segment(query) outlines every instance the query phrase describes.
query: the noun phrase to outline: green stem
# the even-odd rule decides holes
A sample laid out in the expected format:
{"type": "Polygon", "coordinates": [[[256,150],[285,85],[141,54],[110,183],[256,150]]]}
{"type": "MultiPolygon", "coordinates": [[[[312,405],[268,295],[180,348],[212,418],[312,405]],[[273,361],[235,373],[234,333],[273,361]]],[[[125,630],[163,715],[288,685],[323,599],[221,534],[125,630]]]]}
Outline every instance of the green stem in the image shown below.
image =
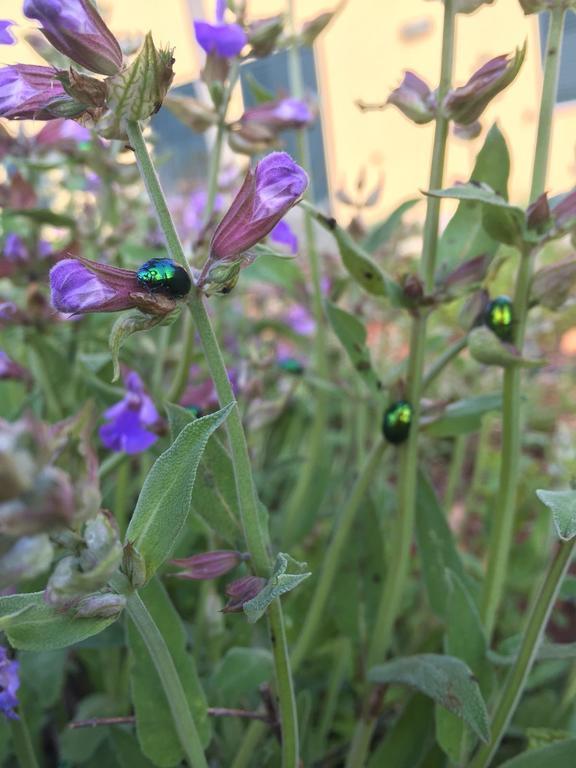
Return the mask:
{"type": "Polygon", "coordinates": [[[359,508],[373,480],[375,473],[379,469],[386,444],[383,440],[379,440],[355,483],[351,494],[346,505],[334,523],[332,537],[323,559],[321,572],[301,630],[291,658],[293,670],[297,669],[309,650],[319,625],[323,618],[324,609],[340,563],[341,556],[346,544],[359,508]]]}
{"type": "Polygon", "coordinates": [[[508,676],[492,720],[490,742],[481,747],[470,765],[470,768],[487,768],[496,752],[520,699],[537,653],[539,645],[563,579],[570,564],[576,542],[576,538],[569,541],[562,541],[549,567],[543,583],[530,611],[517,659],[508,676]]]}
{"type": "MultiPolygon", "coordinates": [[[[492,635],[504,588],[512,538],[520,467],[521,441],[521,373],[519,367],[505,369],[503,389],[502,459],[500,467],[499,488],[490,536],[487,568],[481,610],[482,617],[488,638],[492,635]]],[[[531,193],[531,201],[535,200],[544,190],[547,172],[552,121],[557,90],[560,60],[560,51],[565,15],[565,9],[558,7],[552,11],[546,51],[545,65],[531,193]]],[[[516,323],[515,336],[516,347],[521,350],[524,340],[534,256],[534,250],[526,249],[521,253],[514,298],[514,306],[516,323]]]]}
{"type": "MultiPolygon", "coordinates": [[[[259,504],[253,480],[251,464],[239,409],[236,404],[226,422],[233,465],[238,501],[247,548],[251,556],[251,563],[256,573],[265,576],[270,574],[271,566],[266,546],[267,537],[261,521],[259,504]]],[[[282,727],[282,751],[284,768],[297,768],[299,747],[296,707],[281,605],[277,599],[270,607],[267,613],[274,661],[282,727]]],[[[137,161],[160,225],[164,233],[171,257],[176,261],[185,264],[184,253],[170,214],[154,167],[150,158],[138,124],[129,122],[127,129],[130,142],[136,153],[137,161]]],[[[221,407],[235,401],[220,349],[214,333],[201,295],[193,288],[188,303],[205,355],[221,407]]]]}
{"type": "MultiPolygon", "coordinates": [[[[387,576],[378,607],[376,621],[367,655],[367,669],[384,658],[390,646],[394,627],[410,571],[410,550],[413,542],[418,462],[418,428],[422,390],[427,318],[426,314],[420,313],[413,318],[406,390],[408,399],[413,408],[413,426],[406,442],[400,449],[400,463],[398,487],[398,508],[389,564],[387,562],[387,576]]],[[[423,236],[421,271],[427,293],[433,289],[438,239],[440,199],[428,197],[423,236]]],[[[370,707],[370,689],[366,685],[361,718],[358,723],[345,768],[361,768],[365,763],[375,722],[375,716],[370,707]]],[[[455,17],[453,0],[445,0],[440,81],[437,103],[441,104],[451,82],[454,47],[455,17]]],[[[429,189],[442,188],[449,120],[439,112],[436,121],[429,189]]]]}
{"type": "Polygon", "coordinates": [[[202,745],[175,665],[161,633],[147,609],[137,593],[133,593],[127,597],[127,608],[128,614],[142,638],[152,659],[162,684],[172,715],[177,733],[189,764],[193,768],[208,768],[202,745]]]}
{"type": "Polygon", "coordinates": [[[39,768],[39,764],[37,760],[27,723],[21,707],[19,707],[19,720],[9,720],[14,749],[20,768],[39,768]]]}
{"type": "Polygon", "coordinates": [[[443,370],[453,359],[457,357],[462,350],[466,348],[467,344],[467,336],[463,336],[447,348],[432,365],[423,377],[422,388],[424,390],[428,388],[443,370]]]}

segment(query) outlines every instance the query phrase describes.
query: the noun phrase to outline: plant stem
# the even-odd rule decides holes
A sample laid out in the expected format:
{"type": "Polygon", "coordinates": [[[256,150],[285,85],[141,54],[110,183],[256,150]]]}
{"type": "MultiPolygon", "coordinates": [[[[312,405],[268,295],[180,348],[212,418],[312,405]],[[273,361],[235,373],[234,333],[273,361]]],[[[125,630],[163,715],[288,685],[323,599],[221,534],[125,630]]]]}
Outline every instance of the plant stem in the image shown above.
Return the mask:
{"type": "MultiPolygon", "coordinates": [[[[427,318],[423,311],[415,315],[412,326],[406,390],[408,399],[413,409],[413,425],[406,442],[399,450],[400,458],[397,514],[390,560],[387,564],[385,585],[381,595],[375,624],[367,656],[367,669],[383,659],[390,646],[394,626],[400,607],[410,569],[410,549],[413,541],[418,463],[418,426],[420,415],[420,402],[422,391],[427,318]]],[[[423,237],[421,275],[427,291],[433,290],[437,251],[440,203],[439,198],[428,198],[423,237]]],[[[366,685],[363,706],[346,764],[346,768],[361,768],[365,763],[375,722],[375,713],[371,712],[370,689],[366,685]]],[[[453,60],[455,19],[453,0],[445,0],[440,81],[437,103],[441,104],[450,86],[453,60]]],[[[443,183],[446,149],[449,121],[440,111],[437,115],[429,187],[433,189],[441,188],[443,183]]]]}
{"type": "Polygon", "coordinates": [[[35,753],[27,723],[21,708],[19,707],[19,720],[9,720],[14,749],[20,768],[38,768],[39,765],[35,753]]]}
{"type": "Polygon", "coordinates": [[[467,344],[467,336],[463,336],[447,348],[432,365],[423,377],[422,386],[423,390],[427,389],[450,362],[459,355],[462,350],[466,348],[467,344]]]}
{"type": "Polygon", "coordinates": [[[562,541],[549,567],[543,583],[530,611],[518,656],[508,676],[492,720],[490,743],[480,747],[469,768],[486,768],[493,758],[515,710],[521,696],[538,650],[539,645],[565,574],[570,564],[576,542],[576,537],[568,541],[562,541]]]}
{"type": "MultiPolygon", "coordinates": [[[[317,477],[319,465],[326,456],[326,424],[328,416],[328,393],[322,390],[317,393],[314,408],[314,417],[310,433],[307,439],[307,453],[306,462],[299,473],[295,488],[290,497],[283,519],[285,544],[292,544],[299,534],[301,522],[307,511],[306,501],[312,486],[317,477]]],[[[321,274],[312,218],[309,213],[304,212],[305,240],[312,282],[313,309],[316,326],[314,352],[316,371],[320,378],[325,379],[329,378],[327,354],[326,329],[321,284],[321,274]]],[[[304,88],[301,63],[297,44],[293,44],[288,51],[289,78],[291,94],[294,98],[304,99],[304,88]]],[[[306,170],[310,170],[310,151],[307,131],[304,127],[296,132],[298,162],[306,170]]],[[[290,28],[294,33],[295,27],[294,0],[288,0],[288,15],[290,28]]],[[[311,197],[313,180],[311,177],[307,196],[311,197]]]]}
{"type": "Polygon", "coordinates": [[[161,633],[140,597],[135,592],[127,596],[127,608],[128,614],[142,638],[150,654],[162,684],[172,715],[177,733],[189,764],[193,768],[208,768],[202,745],[175,665],[161,633]]]}
{"type": "Polygon", "coordinates": [[[323,612],[339,566],[342,553],[344,549],[358,510],[373,480],[375,474],[380,465],[386,444],[383,440],[378,440],[369,458],[356,481],[347,503],[341,513],[335,521],[331,540],[323,559],[321,572],[301,630],[298,636],[298,640],[291,656],[293,670],[297,669],[309,650],[319,624],[323,618],[323,612]]]}
{"type": "MultiPolygon", "coordinates": [[[[266,545],[267,537],[261,520],[260,507],[253,480],[251,464],[239,409],[236,404],[226,422],[233,465],[238,501],[247,548],[251,556],[251,563],[256,574],[266,576],[270,574],[271,566],[266,545]]],[[[297,768],[299,747],[296,707],[281,605],[278,599],[270,605],[267,614],[274,660],[282,729],[283,768],[297,768]]],[[[175,261],[185,264],[184,253],[170,214],[154,167],[150,158],[138,124],[129,122],[127,129],[130,142],[136,153],[138,164],[168,246],[170,254],[175,261]]],[[[194,321],[216,389],[221,407],[235,401],[221,352],[201,296],[194,288],[187,302],[194,321]]]]}
{"type": "MultiPolygon", "coordinates": [[[[496,503],[489,543],[487,568],[481,609],[481,613],[488,639],[492,634],[503,592],[513,532],[520,464],[521,444],[521,372],[519,367],[507,368],[504,372],[502,442],[498,497],[496,503]]],[[[530,201],[534,201],[544,190],[547,171],[552,120],[557,91],[560,57],[560,48],[566,10],[559,7],[552,11],[546,51],[544,76],[530,201]]],[[[516,322],[515,335],[515,345],[521,351],[523,346],[535,252],[529,248],[521,252],[514,299],[514,309],[516,322]]]]}

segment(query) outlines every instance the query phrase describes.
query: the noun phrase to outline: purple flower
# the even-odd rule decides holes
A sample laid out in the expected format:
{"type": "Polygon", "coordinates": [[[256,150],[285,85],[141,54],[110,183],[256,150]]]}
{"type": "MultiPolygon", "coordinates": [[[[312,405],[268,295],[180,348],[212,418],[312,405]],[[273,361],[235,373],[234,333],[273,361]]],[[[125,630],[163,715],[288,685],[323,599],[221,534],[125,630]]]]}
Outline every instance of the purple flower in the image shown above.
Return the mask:
{"type": "Polygon", "coordinates": [[[513,57],[503,55],[493,58],[476,71],[465,85],[450,91],[444,100],[443,107],[445,112],[449,118],[462,125],[468,125],[477,121],[491,100],[514,80],[522,64],[525,54],[525,47],[516,51],[513,57]]]}
{"type": "Polygon", "coordinates": [[[289,308],[285,316],[286,322],[295,333],[305,336],[311,336],[314,334],[316,326],[315,320],[306,307],[300,304],[295,304],[289,308]]]}
{"type": "Polygon", "coordinates": [[[418,124],[424,124],[429,122],[434,118],[436,109],[436,97],[427,84],[418,76],[412,72],[406,71],[402,82],[399,87],[392,91],[386,103],[396,105],[409,119],[418,124]]]}
{"type": "MultiPolygon", "coordinates": [[[[183,407],[194,410],[198,416],[208,412],[218,405],[218,399],[215,387],[212,378],[206,376],[198,365],[192,365],[189,371],[189,383],[181,398],[180,403],[183,407]]],[[[228,370],[228,375],[234,394],[237,395],[240,389],[239,380],[239,373],[237,367],[230,367],[228,370]]]]}
{"type": "Polygon", "coordinates": [[[55,110],[64,104],[72,105],[76,102],[68,96],[58,78],[58,73],[50,67],[31,65],[17,64],[0,68],[0,117],[11,119],[27,119],[50,120],[59,116],[55,110]]]}
{"type": "Polygon", "coordinates": [[[238,55],[247,42],[247,37],[242,28],[237,24],[225,24],[224,17],[226,6],[225,0],[216,0],[216,24],[200,20],[194,20],[194,26],[197,42],[208,55],[215,54],[222,58],[232,58],[238,55]]]}
{"type": "Polygon", "coordinates": [[[266,102],[249,109],[242,116],[240,122],[245,125],[252,123],[265,127],[276,132],[292,128],[301,128],[310,124],[314,118],[312,111],[306,102],[295,98],[287,98],[276,101],[266,102]]]}
{"type": "Polygon", "coordinates": [[[51,301],[54,308],[63,313],[79,314],[91,312],[113,312],[134,308],[136,304],[133,297],[140,289],[135,272],[83,259],[62,259],[50,270],[51,301]]]}
{"type": "Polygon", "coordinates": [[[29,253],[25,243],[21,237],[15,233],[10,233],[6,235],[3,251],[3,256],[8,260],[14,262],[24,262],[28,260],[29,253]]]}
{"type": "Polygon", "coordinates": [[[257,576],[249,575],[229,583],[225,588],[226,595],[230,598],[222,610],[222,613],[241,612],[244,604],[255,597],[263,589],[266,584],[266,579],[257,576]]]}
{"type": "MultiPolygon", "coordinates": [[[[198,188],[192,192],[190,196],[185,200],[181,213],[181,218],[182,230],[185,237],[191,237],[195,238],[199,236],[205,224],[205,212],[207,201],[207,191],[203,188],[198,188]]],[[[213,211],[216,213],[221,211],[224,205],[224,199],[221,194],[217,194],[214,200],[213,211]]]]}
{"type": "Polygon", "coordinates": [[[7,20],[0,20],[0,45],[11,45],[17,41],[8,28],[14,25],[14,22],[7,20]]]}
{"type": "Polygon", "coordinates": [[[172,564],[184,569],[183,571],[173,574],[177,577],[192,580],[211,580],[227,573],[234,568],[241,562],[248,557],[237,551],[227,550],[216,550],[199,554],[186,558],[171,560],[172,564]]]}
{"type": "Polygon", "coordinates": [[[272,230],[269,235],[270,239],[274,242],[288,246],[289,250],[292,254],[296,254],[298,251],[298,239],[295,233],[286,221],[280,220],[272,230]]]}
{"type": "Polygon", "coordinates": [[[81,142],[89,141],[92,137],[91,131],[73,120],[66,119],[62,119],[51,122],[44,126],[34,139],[36,146],[44,148],[74,146],[81,142]]]}
{"type": "Polygon", "coordinates": [[[146,450],[158,440],[157,435],[145,428],[159,423],[159,415],[151,398],[145,392],[143,383],[137,372],[131,371],[126,377],[125,381],[127,393],[123,399],[113,406],[105,411],[103,415],[108,422],[100,428],[99,432],[101,440],[105,447],[110,450],[130,454],[140,453],[146,450]]]}
{"type": "Polygon", "coordinates": [[[59,51],[90,71],[109,76],[117,73],[122,66],[123,58],[119,44],[97,12],[90,0],[24,0],[24,12],[27,17],[38,20],[42,24],[41,31],[51,44],[59,51]]]}
{"type": "Polygon", "coordinates": [[[16,694],[20,684],[19,677],[19,662],[10,660],[5,647],[0,646],[0,710],[8,719],[20,719],[14,710],[18,705],[18,700],[16,694]]]}

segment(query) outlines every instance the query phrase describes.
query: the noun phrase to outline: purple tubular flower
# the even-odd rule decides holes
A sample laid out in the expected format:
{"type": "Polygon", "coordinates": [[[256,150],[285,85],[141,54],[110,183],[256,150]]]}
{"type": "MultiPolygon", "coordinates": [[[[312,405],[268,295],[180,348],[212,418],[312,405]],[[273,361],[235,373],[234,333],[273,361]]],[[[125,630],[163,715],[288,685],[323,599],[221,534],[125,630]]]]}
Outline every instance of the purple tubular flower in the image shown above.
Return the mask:
{"type": "Polygon", "coordinates": [[[91,312],[113,312],[134,308],[136,305],[132,295],[140,290],[135,272],[79,258],[80,259],[62,259],[50,270],[51,301],[54,308],[63,313],[80,314],[91,312]]]}
{"type": "Polygon", "coordinates": [[[210,248],[210,259],[218,261],[233,260],[267,236],[289,210],[300,200],[308,185],[308,177],[304,170],[285,152],[276,152],[270,154],[258,163],[253,171],[249,170],[241,188],[215,231],[210,248]]]}
{"type": "Polygon", "coordinates": [[[305,101],[293,98],[286,98],[281,100],[262,103],[246,111],[243,115],[240,122],[243,124],[256,123],[272,130],[277,131],[293,128],[301,128],[310,124],[314,118],[312,111],[305,101]]]}
{"type": "Polygon", "coordinates": [[[217,550],[199,554],[186,558],[171,560],[171,564],[184,569],[183,571],[173,574],[177,577],[192,580],[209,580],[217,578],[229,572],[247,557],[240,552],[228,550],[217,550]]]}
{"type": "Polygon", "coordinates": [[[282,244],[287,246],[290,252],[295,255],[298,251],[298,239],[295,233],[286,221],[282,220],[271,230],[269,237],[273,242],[282,244]]]}
{"type": "Polygon", "coordinates": [[[81,142],[88,141],[92,138],[91,131],[73,120],[64,119],[60,120],[56,120],[44,126],[40,132],[35,136],[34,141],[35,145],[43,148],[56,147],[64,147],[73,146],[81,142]]]}
{"type": "Polygon", "coordinates": [[[225,588],[226,595],[230,598],[222,610],[222,613],[241,612],[245,603],[252,599],[263,589],[266,584],[266,579],[256,576],[250,575],[241,578],[229,583],[225,588]]]}
{"type": "Polygon", "coordinates": [[[159,415],[152,400],[145,392],[143,382],[137,373],[133,371],[127,375],[125,380],[127,393],[123,399],[105,411],[103,415],[108,422],[100,428],[99,433],[102,442],[107,449],[118,452],[124,452],[128,454],[136,454],[146,450],[157,441],[158,436],[146,428],[159,423],[159,415]]]}
{"type": "Polygon", "coordinates": [[[9,27],[14,25],[14,22],[7,20],[0,20],[0,45],[11,45],[15,43],[16,39],[9,30],[9,27]]]}
{"type": "Polygon", "coordinates": [[[392,91],[386,103],[396,105],[409,119],[418,124],[424,124],[429,122],[435,117],[436,103],[436,97],[427,84],[418,76],[412,72],[406,71],[402,82],[399,87],[392,91]]]}
{"type": "Polygon", "coordinates": [[[27,17],[38,20],[42,24],[41,31],[50,43],[59,51],[90,71],[109,76],[116,74],[122,66],[123,58],[119,44],[97,12],[90,0],[24,0],[24,12],[27,17]]]}
{"type": "Polygon", "coordinates": [[[316,325],[314,318],[305,306],[299,304],[295,304],[288,309],[285,316],[286,323],[296,334],[304,336],[311,336],[315,333],[316,325]]]}
{"type": "Polygon", "coordinates": [[[194,26],[196,39],[201,48],[208,54],[215,54],[222,58],[228,59],[238,56],[242,49],[247,43],[247,37],[242,28],[237,24],[230,24],[220,23],[212,24],[208,22],[200,20],[194,20],[194,26]]]}
{"type": "Polygon", "coordinates": [[[20,684],[19,677],[19,662],[10,660],[5,647],[0,646],[0,710],[8,719],[20,719],[14,710],[18,705],[18,700],[16,694],[20,684]]]}
{"type": "Polygon", "coordinates": [[[0,117],[11,119],[27,119],[50,120],[60,116],[53,111],[56,106],[64,102],[75,103],[66,93],[55,70],[49,67],[31,65],[18,64],[0,68],[0,117]]]}

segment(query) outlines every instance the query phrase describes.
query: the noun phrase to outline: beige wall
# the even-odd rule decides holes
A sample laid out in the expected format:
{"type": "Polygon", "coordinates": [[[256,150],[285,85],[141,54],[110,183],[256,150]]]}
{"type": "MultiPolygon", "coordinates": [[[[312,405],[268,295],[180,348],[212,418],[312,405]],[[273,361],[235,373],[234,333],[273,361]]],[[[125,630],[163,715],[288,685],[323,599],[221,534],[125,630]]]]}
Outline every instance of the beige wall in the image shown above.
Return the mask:
{"type": "MultiPolygon", "coordinates": [[[[429,126],[414,126],[395,109],[363,115],[354,104],[355,99],[377,102],[385,99],[389,91],[399,83],[404,69],[413,69],[435,87],[438,78],[442,3],[419,0],[349,0],[343,11],[316,46],[328,166],[332,186],[353,182],[361,165],[366,165],[374,181],[382,171],[386,182],[382,205],[386,210],[427,185],[433,128],[429,126]],[[406,42],[401,35],[406,24],[429,27],[429,31],[406,42]]],[[[455,82],[462,84],[483,61],[528,42],[528,57],[516,82],[493,102],[482,119],[486,128],[497,119],[513,150],[511,197],[525,202],[529,183],[537,117],[537,105],[541,79],[540,52],[536,18],[523,16],[517,0],[499,0],[471,16],[458,16],[455,82]]],[[[118,32],[145,32],[151,27],[158,43],[170,43],[176,47],[176,82],[184,82],[197,76],[201,62],[192,34],[190,7],[201,6],[201,0],[110,0],[99,4],[109,9],[111,26],[118,32]]],[[[554,128],[549,187],[555,193],[576,183],[576,105],[559,105],[554,128]]],[[[466,178],[484,136],[472,142],[451,139],[448,157],[448,181],[466,178]]],[[[307,18],[333,6],[337,0],[295,0],[298,17],[307,18]]],[[[285,9],[284,0],[250,0],[251,17],[272,15],[285,9]]],[[[21,0],[2,0],[2,16],[26,24],[21,14],[21,0]]],[[[22,46],[3,47],[2,54],[5,64],[24,59],[22,46]]],[[[211,15],[213,2],[203,3],[211,15]]]]}

